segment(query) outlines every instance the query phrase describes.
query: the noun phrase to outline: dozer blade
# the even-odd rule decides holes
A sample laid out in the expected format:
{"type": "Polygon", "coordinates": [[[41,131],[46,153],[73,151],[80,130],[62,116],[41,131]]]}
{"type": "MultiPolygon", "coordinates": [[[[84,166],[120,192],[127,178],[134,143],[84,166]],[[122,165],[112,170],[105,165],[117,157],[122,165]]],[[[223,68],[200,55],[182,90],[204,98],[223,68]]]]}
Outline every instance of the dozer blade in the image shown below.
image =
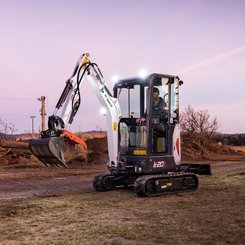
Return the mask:
{"type": "Polygon", "coordinates": [[[187,163],[183,163],[185,164],[181,164],[181,171],[184,172],[188,172],[200,175],[209,175],[213,174],[211,172],[211,168],[210,164],[197,164],[187,163]]]}
{"type": "Polygon", "coordinates": [[[64,152],[66,149],[66,144],[63,138],[59,137],[50,137],[48,138],[32,139],[29,144],[29,147],[32,153],[43,163],[47,166],[58,166],[67,167],[66,162],[64,156],[64,152]]]}

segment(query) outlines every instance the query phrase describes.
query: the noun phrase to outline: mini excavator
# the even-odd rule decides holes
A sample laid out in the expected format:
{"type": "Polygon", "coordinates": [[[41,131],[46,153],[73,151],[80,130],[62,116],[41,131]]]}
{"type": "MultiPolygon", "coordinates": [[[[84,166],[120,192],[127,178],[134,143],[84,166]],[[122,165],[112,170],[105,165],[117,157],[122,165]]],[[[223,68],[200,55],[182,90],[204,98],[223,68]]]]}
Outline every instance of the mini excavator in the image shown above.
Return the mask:
{"type": "Polygon", "coordinates": [[[108,191],[123,186],[134,186],[135,193],[139,196],[158,196],[170,193],[175,193],[195,190],[198,186],[198,175],[202,174],[207,175],[211,174],[210,164],[181,164],[181,150],[179,116],[179,88],[183,83],[178,76],[154,73],[143,78],[137,77],[119,80],[115,83],[112,95],[107,87],[103,76],[97,64],[90,61],[89,54],[85,53],[79,58],[72,75],[68,80],[56,106],[54,114],[48,118],[48,129],[41,132],[40,138],[30,140],[29,146],[33,154],[43,163],[47,166],[67,166],[65,152],[71,152],[77,144],[86,149],[86,143],[65,128],[72,123],[80,105],[82,84],[86,81],[90,84],[97,97],[106,111],[108,150],[109,159],[107,163],[108,173],[102,173],[94,177],[93,186],[97,191],[108,191]],[[161,101],[161,105],[154,104],[156,94],[161,101]]]}

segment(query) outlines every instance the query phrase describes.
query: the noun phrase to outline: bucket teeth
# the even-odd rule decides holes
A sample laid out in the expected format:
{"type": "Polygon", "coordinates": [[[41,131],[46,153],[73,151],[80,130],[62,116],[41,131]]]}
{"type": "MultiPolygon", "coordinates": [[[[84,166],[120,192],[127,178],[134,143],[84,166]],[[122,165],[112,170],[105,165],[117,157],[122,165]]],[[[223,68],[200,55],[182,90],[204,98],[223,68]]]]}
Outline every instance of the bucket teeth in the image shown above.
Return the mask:
{"type": "Polygon", "coordinates": [[[59,137],[52,137],[48,138],[32,139],[29,144],[29,147],[32,153],[43,163],[47,166],[67,167],[66,162],[64,156],[64,151],[66,146],[63,138],[59,137]]]}

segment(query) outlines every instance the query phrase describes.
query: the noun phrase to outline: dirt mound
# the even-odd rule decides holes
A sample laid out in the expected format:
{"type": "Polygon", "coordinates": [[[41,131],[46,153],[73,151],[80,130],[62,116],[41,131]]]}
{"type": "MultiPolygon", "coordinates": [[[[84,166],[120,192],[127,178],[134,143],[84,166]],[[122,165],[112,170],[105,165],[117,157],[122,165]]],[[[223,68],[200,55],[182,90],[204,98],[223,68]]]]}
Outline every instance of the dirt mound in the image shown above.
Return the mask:
{"type": "MultiPolygon", "coordinates": [[[[86,139],[85,141],[87,145],[88,149],[84,150],[82,147],[77,145],[74,151],[66,153],[65,157],[68,162],[69,167],[76,167],[82,165],[105,164],[108,159],[108,155],[107,138],[105,135],[100,134],[98,135],[86,135],[86,139]],[[92,138],[95,136],[100,136],[97,138],[92,138]]],[[[0,147],[0,165],[6,165],[18,168],[24,168],[30,166],[34,167],[43,166],[37,158],[32,155],[29,149],[28,142],[21,143],[14,141],[4,142],[4,147],[0,147]]]]}
{"type": "Polygon", "coordinates": [[[194,142],[190,142],[192,143],[184,144],[183,142],[182,149],[182,160],[186,161],[187,160],[217,160],[221,161],[226,160],[244,160],[245,158],[245,153],[241,151],[237,151],[232,148],[231,146],[223,145],[219,145],[215,143],[210,142],[210,143],[204,146],[194,142]]]}
{"type": "Polygon", "coordinates": [[[92,165],[93,164],[104,164],[108,159],[107,137],[103,137],[99,138],[89,138],[85,141],[87,145],[87,150],[82,149],[80,148],[76,149],[76,151],[72,153],[72,157],[70,159],[68,163],[69,165],[84,164],[92,165]]]}
{"type": "Polygon", "coordinates": [[[108,159],[108,150],[107,141],[107,137],[103,137],[105,138],[100,138],[88,139],[86,142],[88,146],[88,148],[87,161],[91,163],[93,162],[96,163],[105,163],[108,159]]]}
{"type": "MultiPolygon", "coordinates": [[[[108,153],[107,138],[105,133],[95,133],[91,134],[87,133],[83,133],[78,136],[87,142],[88,149],[86,150],[82,149],[82,147],[77,146],[75,151],[69,153],[68,160],[68,166],[71,168],[77,168],[83,165],[90,165],[105,164],[108,160],[108,153]]],[[[209,144],[204,147],[197,143],[196,144],[192,144],[188,143],[182,145],[182,161],[207,160],[221,160],[245,160],[245,148],[236,148],[229,146],[212,143],[209,144]]],[[[29,167],[33,168],[44,167],[37,158],[32,155],[28,147],[28,142],[16,142],[12,142],[9,147],[0,147],[0,165],[7,165],[10,167],[21,168],[25,168],[29,167]],[[15,145],[17,147],[10,147],[15,145]]]]}
{"type": "MultiPolygon", "coordinates": [[[[26,159],[30,159],[31,157],[31,153],[28,148],[28,143],[21,143],[13,141],[11,144],[12,141],[8,141],[4,147],[0,146],[0,159],[1,163],[14,163],[22,161],[26,159]],[[9,147],[8,145],[9,143],[9,147]]],[[[1,144],[2,146],[2,141],[1,144]]]]}

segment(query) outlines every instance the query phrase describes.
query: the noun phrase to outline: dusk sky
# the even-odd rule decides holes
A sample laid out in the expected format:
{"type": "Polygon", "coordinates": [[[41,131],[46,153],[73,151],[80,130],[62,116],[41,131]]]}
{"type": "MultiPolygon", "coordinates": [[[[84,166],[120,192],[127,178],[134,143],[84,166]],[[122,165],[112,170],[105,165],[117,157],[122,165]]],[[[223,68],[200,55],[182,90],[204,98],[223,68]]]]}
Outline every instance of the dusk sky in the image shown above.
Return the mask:
{"type": "MultiPolygon", "coordinates": [[[[149,74],[154,72],[177,75],[185,82],[181,89],[180,102],[182,111],[189,105],[195,109],[208,110],[212,117],[216,116],[220,124],[219,131],[225,133],[245,133],[245,0],[239,0],[99,0],[87,1],[61,0],[57,1],[11,0],[0,0],[0,28],[1,32],[0,45],[0,104],[0,118],[9,122],[14,122],[18,133],[31,131],[31,121],[30,116],[35,115],[35,128],[36,132],[40,129],[41,119],[39,110],[41,105],[37,98],[43,96],[47,97],[47,114],[51,115],[54,111],[56,103],[62,91],[66,81],[72,73],[77,60],[82,53],[89,52],[91,61],[98,64],[107,82],[108,87],[112,89],[113,84],[111,80],[112,76],[116,75],[121,78],[131,77],[137,75],[140,69],[145,69],[149,74]]],[[[87,83],[81,90],[82,103],[71,130],[76,131],[85,131],[101,128],[105,130],[105,118],[100,113],[100,104],[87,83]]]]}

